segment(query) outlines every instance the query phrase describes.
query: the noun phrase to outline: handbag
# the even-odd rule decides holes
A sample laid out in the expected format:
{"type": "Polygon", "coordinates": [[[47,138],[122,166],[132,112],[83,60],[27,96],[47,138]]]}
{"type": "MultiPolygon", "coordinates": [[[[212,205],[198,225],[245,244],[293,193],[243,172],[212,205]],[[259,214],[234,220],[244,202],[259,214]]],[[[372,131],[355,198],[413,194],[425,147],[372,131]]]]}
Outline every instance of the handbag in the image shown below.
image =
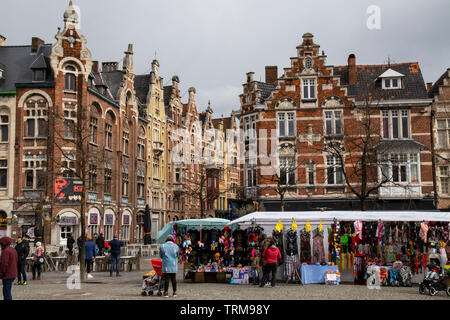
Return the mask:
{"type": "Polygon", "coordinates": [[[43,264],[44,262],[44,257],[42,256],[38,258],[37,261],[38,263],[43,264]]]}

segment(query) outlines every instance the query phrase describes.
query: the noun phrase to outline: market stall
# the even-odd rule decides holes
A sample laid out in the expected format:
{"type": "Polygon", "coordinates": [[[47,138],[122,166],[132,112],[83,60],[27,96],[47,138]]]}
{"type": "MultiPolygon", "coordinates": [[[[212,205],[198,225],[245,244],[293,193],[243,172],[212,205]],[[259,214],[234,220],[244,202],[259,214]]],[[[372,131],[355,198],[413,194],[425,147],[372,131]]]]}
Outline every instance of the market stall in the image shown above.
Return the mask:
{"type": "Polygon", "coordinates": [[[230,226],[239,225],[242,230],[255,225],[261,226],[267,236],[273,236],[278,224],[286,226],[282,232],[280,249],[284,255],[284,268],[279,268],[279,277],[285,280],[290,280],[294,274],[291,270],[297,268],[301,271],[303,283],[319,282],[324,283],[323,272],[333,272],[328,265],[338,268],[343,281],[352,281],[356,283],[364,284],[367,277],[366,270],[368,265],[373,265],[380,268],[382,276],[412,273],[411,282],[419,282],[423,276],[423,271],[426,266],[427,254],[432,246],[437,243],[442,247],[449,241],[449,230],[450,213],[436,211],[303,211],[301,212],[254,212],[231,222],[230,226]],[[295,231],[288,227],[295,222],[295,231]]]}

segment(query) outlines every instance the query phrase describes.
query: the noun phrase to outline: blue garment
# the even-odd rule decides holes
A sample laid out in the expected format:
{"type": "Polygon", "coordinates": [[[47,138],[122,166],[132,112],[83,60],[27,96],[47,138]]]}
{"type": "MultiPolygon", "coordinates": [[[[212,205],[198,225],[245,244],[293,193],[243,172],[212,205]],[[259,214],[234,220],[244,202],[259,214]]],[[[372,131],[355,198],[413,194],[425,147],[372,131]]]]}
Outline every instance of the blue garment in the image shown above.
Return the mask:
{"type": "Polygon", "coordinates": [[[4,279],[2,280],[3,284],[3,294],[4,300],[12,300],[12,296],[11,293],[12,286],[14,279],[4,279]]]}
{"type": "Polygon", "coordinates": [[[110,275],[112,275],[114,270],[114,263],[116,266],[116,272],[117,276],[119,274],[120,266],[120,255],[111,254],[111,260],[110,275]]]}
{"type": "Polygon", "coordinates": [[[85,242],[85,259],[94,259],[95,257],[95,245],[93,241],[89,241],[89,240],[85,242]]]}
{"type": "Polygon", "coordinates": [[[120,255],[120,249],[123,245],[122,241],[116,240],[118,239],[114,239],[110,241],[109,242],[109,246],[110,244],[111,251],[110,251],[112,255],[120,255]]]}
{"type": "Polygon", "coordinates": [[[171,241],[167,241],[167,242],[163,244],[160,248],[160,256],[162,259],[162,272],[165,273],[177,273],[178,269],[178,263],[177,259],[179,256],[179,247],[175,243],[171,241]]]}

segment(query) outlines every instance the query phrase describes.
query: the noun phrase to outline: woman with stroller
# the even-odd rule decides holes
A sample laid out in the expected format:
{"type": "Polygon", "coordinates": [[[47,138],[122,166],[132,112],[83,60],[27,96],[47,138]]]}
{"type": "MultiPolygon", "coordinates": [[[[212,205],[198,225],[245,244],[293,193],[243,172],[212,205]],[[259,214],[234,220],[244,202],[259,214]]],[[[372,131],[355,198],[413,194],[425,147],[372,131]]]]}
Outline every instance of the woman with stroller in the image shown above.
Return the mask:
{"type": "Polygon", "coordinates": [[[173,297],[176,297],[176,290],[177,286],[176,279],[178,268],[179,248],[174,242],[173,236],[169,235],[167,238],[165,243],[161,246],[160,251],[160,256],[162,259],[162,271],[164,275],[164,292],[163,297],[168,298],[169,279],[172,283],[173,297]]]}

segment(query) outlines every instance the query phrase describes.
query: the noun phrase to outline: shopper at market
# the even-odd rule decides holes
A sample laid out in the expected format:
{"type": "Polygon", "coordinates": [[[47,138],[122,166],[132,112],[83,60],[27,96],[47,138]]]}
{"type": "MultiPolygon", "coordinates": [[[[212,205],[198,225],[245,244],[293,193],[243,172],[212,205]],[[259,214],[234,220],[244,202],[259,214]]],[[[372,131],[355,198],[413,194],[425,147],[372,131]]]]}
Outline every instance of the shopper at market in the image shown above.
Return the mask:
{"type": "Polygon", "coordinates": [[[165,243],[161,246],[160,251],[160,256],[162,259],[162,271],[164,274],[165,279],[164,292],[164,297],[168,298],[169,279],[172,283],[173,297],[177,297],[176,292],[177,286],[176,277],[178,269],[179,247],[174,242],[173,238],[170,234],[167,238],[165,243]]]}
{"type": "Polygon", "coordinates": [[[2,279],[3,290],[3,294],[4,300],[12,300],[12,296],[11,291],[14,280],[17,276],[17,270],[18,256],[16,251],[11,246],[11,238],[7,237],[2,237],[0,240],[0,244],[2,251],[0,259],[0,279],[2,279]]]}
{"type": "Polygon", "coordinates": [[[28,243],[21,238],[19,237],[17,240],[17,245],[16,243],[15,250],[17,251],[18,259],[17,268],[18,276],[18,280],[15,285],[27,285],[27,277],[26,273],[24,269],[29,252],[29,248],[28,243]],[[23,283],[22,281],[23,278],[23,283]]]}
{"type": "Polygon", "coordinates": [[[276,280],[277,262],[281,259],[281,254],[280,250],[276,247],[274,239],[270,243],[268,248],[264,250],[263,256],[265,264],[263,267],[263,278],[260,284],[260,288],[264,286],[268,280],[269,274],[272,274],[271,284],[271,288],[275,286],[276,280]]]}
{"type": "Polygon", "coordinates": [[[114,269],[114,263],[116,266],[116,276],[120,278],[120,272],[119,274],[120,268],[120,258],[121,248],[123,245],[122,241],[118,240],[118,236],[114,235],[112,241],[109,241],[110,250],[111,254],[111,261],[110,276],[112,277],[114,269]]]}
{"type": "Polygon", "coordinates": [[[105,241],[104,240],[103,234],[101,232],[97,238],[96,242],[99,252],[98,250],[98,255],[101,256],[103,255],[104,245],[105,241]]]}
{"type": "Polygon", "coordinates": [[[75,242],[74,238],[73,237],[73,233],[70,233],[68,237],[67,238],[67,247],[69,251],[69,255],[72,256],[73,254],[73,246],[75,242]]]}
{"type": "Polygon", "coordinates": [[[85,263],[87,275],[87,278],[92,278],[94,277],[90,274],[93,261],[95,261],[95,244],[93,241],[92,237],[88,236],[87,240],[85,243],[85,263]]]}
{"type": "Polygon", "coordinates": [[[41,280],[41,267],[44,262],[44,250],[41,242],[36,242],[35,246],[35,250],[33,254],[32,278],[32,280],[41,280]],[[36,270],[37,272],[37,279],[36,276],[36,270]]]}

